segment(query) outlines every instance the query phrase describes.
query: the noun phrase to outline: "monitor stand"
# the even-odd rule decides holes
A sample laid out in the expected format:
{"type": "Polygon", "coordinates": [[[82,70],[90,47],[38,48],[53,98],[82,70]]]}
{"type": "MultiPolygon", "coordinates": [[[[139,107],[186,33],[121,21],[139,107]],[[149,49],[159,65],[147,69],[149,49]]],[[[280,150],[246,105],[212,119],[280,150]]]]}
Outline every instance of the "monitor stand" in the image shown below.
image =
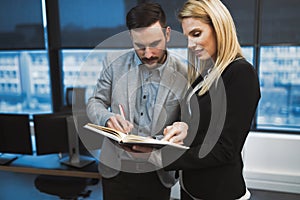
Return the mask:
{"type": "Polygon", "coordinates": [[[65,157],[60,160],[61,163],[66,165],[78,168],[81,168],[86,166],[96,161],[95,160],[95,159],[91,157],[87,156],[80,155],[79,150],[79,140],[73,117],[74,116],[67,116],[66,119],[68,131],[68,139],[69,151],[69,155],[65,157]]]}
{"type": "Polygon", "coordinates": [[[4,165],[8,164],[13,161],[17,159],[17,156],[8,154],[0,154],[0,165],[4,165]]]}

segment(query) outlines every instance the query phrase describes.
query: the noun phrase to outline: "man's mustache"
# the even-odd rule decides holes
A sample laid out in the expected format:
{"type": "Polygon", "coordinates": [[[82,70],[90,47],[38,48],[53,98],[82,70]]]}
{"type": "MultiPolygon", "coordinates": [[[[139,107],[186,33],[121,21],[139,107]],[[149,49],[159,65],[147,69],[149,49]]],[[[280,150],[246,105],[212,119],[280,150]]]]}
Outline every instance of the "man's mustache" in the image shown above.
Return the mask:
{"type": "Polygon", "coordinates": [[[153,57],[149,58],[144,58],[142,59],[144,62],[155,61],[153,60],[158,60],[158,57],[153,57]]]}

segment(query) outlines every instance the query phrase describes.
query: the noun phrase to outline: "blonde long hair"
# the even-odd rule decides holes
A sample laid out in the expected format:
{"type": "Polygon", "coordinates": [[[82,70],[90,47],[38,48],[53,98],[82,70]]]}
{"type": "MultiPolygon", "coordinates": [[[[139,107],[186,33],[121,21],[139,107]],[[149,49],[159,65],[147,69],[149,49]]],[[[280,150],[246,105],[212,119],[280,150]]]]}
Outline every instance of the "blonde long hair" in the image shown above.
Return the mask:
{"type": "MultiPolygon", "coordinates": [[[[181,21],[186,18],[195,18],[200,20],[204,23],[210,24],[214,30],[216,35],[217,45],[217,54],[215,62],[211,72],[207,75],[206,79],[198,84],[196,88],[200,89],[198,95],[202,95],[208,91],[214,82],[216,82],[220,77],[222,73],[230,63],[239,57],[243,57],[242,52],[237,36],[235,25],[231,15],[227,8],[223,4],[220,0],[188,0],[183,6],[180,11],[178,15],[179,20],[181,21]]],[[[197,61],[189,50],[189,57],[188,80],[191,85],[199,75],[199,72],[196,71],[196,65],[198,65],[197,61]]]]}

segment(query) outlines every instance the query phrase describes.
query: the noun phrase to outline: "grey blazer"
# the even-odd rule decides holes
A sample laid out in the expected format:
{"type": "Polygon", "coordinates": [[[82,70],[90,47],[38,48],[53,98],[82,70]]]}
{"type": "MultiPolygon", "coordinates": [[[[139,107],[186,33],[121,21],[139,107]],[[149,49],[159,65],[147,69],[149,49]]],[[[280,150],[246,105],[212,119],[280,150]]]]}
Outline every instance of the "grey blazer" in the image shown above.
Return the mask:
{"type": "MultiPolygon", "coordinates": [[[[93,96],[89,98],[87,106],[87,114],[90,120],[94,123],[104,126],[109,118],[115,113],[119,113],[119,104],[124,105],[125,114],[125,118],[132,122],[134,117],[136,100],[136,90],[140,88],[138,79],[139,73],[139,67],[140,61],[133,49],[130,50],[109,54],[103,62],[102,71],[100,74],[93,96]]],[[[162,75],[155,104],[155,109],[153,115],[153,122],[151,126],[151,135],[161,134],[164,127],[171,124],[175,121],[180,120],[180,103],[183,98],[187,85],[186,75],[187,69],[186,65],[168,51],[168,55],[162,75]]],[[[109,139],[104,139],[101,150],[100,159],[100,173],[105,177],[113,177],[122,169],[120,157],[125,153],[124,150],[111,143],[109,139]]],[[[174,171],[168,172],[158,169],[156,170],[161,181],[166,187],[172,187],[176,182],[174,175],[174,171]]]]}

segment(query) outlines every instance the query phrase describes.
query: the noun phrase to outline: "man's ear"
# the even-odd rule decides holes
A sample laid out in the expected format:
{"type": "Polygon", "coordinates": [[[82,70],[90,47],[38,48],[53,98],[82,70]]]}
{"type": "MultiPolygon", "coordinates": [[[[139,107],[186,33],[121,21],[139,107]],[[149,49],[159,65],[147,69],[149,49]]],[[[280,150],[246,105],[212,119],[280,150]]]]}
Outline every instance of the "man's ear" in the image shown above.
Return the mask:
{"type": "Polygon", "coordinates": [[[134,47],[134,43],[133,36],[131,30],[129,30],[129,34],[131,41],[131,42],[134,47]]]}
{"type": "Polygon", "coordinates": [[[133,39],[131,30],[128,30],[131,41],[133,39]]]}
{"type": "Polygon", "coordinates": [[[167,26],[165,29],[166,42],[169,42],[170,40],[171,30],[170,26],[167,26]]]}

